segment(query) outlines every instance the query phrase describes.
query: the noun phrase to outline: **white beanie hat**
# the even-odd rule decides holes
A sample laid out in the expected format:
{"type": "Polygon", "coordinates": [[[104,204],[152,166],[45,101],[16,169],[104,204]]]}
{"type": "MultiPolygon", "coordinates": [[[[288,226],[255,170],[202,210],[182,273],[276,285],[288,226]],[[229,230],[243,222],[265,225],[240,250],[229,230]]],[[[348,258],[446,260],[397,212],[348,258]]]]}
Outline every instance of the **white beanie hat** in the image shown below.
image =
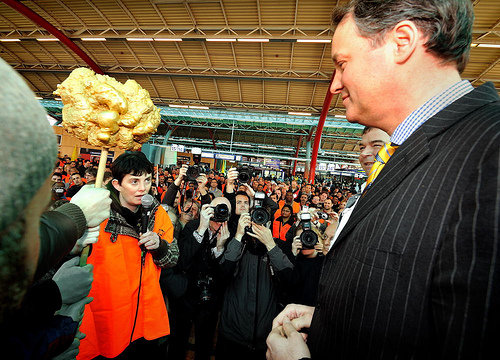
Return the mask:
{"type": "Polygon", "coordinates": [[[57,153],[56,137],[47,119],[44,109],[35,98],[34,94],[29,88],[21,76],[0,58],[0,82],[2,89],[0,93],[0,233],[13,222],[26,207],[51,173],[54,167],[57,153]]]}

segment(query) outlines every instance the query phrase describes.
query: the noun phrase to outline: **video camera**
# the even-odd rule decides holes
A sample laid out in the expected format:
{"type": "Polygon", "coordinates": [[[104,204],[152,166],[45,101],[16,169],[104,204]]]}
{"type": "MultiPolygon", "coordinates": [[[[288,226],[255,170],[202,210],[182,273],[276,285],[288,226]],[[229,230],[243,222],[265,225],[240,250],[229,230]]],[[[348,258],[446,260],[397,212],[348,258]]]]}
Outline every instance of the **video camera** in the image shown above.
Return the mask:
{"type": "Polygon", "coordinates": [[[311,215],[308,211],[308,207],[303,209],[307,209],[307,211],[303,210],[300,214],[300,220],[302,227],[303,231],[300,236],[300,240],[304,249],[313,249],[318,242],[318,235],[312,230],[311,219],[311,215]]]}

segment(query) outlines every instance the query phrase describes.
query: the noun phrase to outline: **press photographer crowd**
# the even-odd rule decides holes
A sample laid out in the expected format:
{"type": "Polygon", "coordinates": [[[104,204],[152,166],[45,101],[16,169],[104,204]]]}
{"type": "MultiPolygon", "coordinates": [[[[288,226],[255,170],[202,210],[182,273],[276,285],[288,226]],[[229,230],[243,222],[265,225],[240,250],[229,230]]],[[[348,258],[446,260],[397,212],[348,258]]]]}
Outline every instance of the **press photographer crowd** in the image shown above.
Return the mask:
{"type": "MultiPolygon", "coordinates": [[[[28,292],[29,296],[39,286],[50,284],[62,294],[73,293],[85,277],[85,289],[79,289],[80,296],[87,293],[92,302],[80,316],[81,325],[76,339],[80,340],[78,359],[91,359],[97,356],[127,358],[143,357],[146,353],[153,358],[185,359],[190,353],[197,359],[233,359],[236,353],[244,359],[265,358],[267,338],[274,318],[289,302],[314,306],[321,267],[345,208],[357,198],[355,182],[307,184],[299,175],[287,181],[264,178],[253,167],[245,166],[229,169],[226,174],[194,165],[154,167],[140,151],[122,154],[111,164],[105,179],[112,200],[110,216],[95,233],[99,240],[93,244],[87,266],[79,268],[74,256],[79,253],[76,249],[46,274],[28,292]]],[[[81,194],[97,189],[88,189],[95,179],[98,163],[63,156],[57,162],[51,177],[52,195],[48,209],[61,212],[69,204],[78,203],[81,194]]],[[[90,242],[86,233],[77,243],[79,249],[90,242]]],[[[379,147],[364,156],[372,160],[379,147]]],[[[80,312],[88,300],[79,299],[80,312]]],[[[56,349],[52,340],[45,350],[56,349]]]]}

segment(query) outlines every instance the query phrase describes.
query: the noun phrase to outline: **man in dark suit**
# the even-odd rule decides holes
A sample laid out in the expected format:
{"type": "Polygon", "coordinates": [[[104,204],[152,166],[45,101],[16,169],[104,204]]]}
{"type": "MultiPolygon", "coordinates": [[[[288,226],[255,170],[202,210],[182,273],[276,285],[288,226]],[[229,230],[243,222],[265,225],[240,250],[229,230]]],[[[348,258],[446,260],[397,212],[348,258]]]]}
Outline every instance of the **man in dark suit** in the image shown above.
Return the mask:
{"type": "Polygon", "coordinates": [[[472,36],[473,13],[470,0],[355,0],[343,11],[336,12],[333,19],[337,27],[331,45],[336,72],[331,91],[342,96],[349,121],[380,128],[390,134],[392,144],[384,152],[394,151],[389,160],[382,152],[378,155],[386,164],[368,186],[334,245],[325,259],[316,307],[289,305],[275,320],[268,340],[268,359],[330,358],[376,359],[485,358],[495,349],[500,329],[500,252],[499,239],[500,193],[499,181],[500,101],[494,85],[487,83],[475,89],[459,75],[466,65],[472,36]],[[299,332],[309,327],[307,346],[299,332]]]}

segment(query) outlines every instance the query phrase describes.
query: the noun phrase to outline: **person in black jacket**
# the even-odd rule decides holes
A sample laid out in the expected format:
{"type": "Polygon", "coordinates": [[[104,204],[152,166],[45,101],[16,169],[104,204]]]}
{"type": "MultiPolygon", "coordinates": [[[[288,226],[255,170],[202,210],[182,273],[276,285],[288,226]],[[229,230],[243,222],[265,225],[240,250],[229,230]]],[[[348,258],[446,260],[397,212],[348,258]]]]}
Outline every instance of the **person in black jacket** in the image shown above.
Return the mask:
{"type": "Polygon", "coordinates": [[[229,279],[222,306],[217,345],[217,359],[234,359],[236,355],[241,360],[265,359],[266,350],[265,339],[271,328],[273,318],[279,313],[283,290],[290,284],[293,266],[291,260],[292,256],[287,243],[280,240],[274,241],[270,228],[253,223],[248,212],[240,216],[235,236],[229,242],[226,250],[221,257],[220,266],[224,278],[229,279]]]}
{"type": "Polygon", "coordinates": [[[224,251],[226,242],[230,236],[227,222],[231,208],[230,202],[224,197],[215,198],[210,204],[203,205],[200,214],[200,218],[186,224],[180,234],[179,245],[180,254],[176,271],[184,276],[186,282],[184,291],[175,298],[170,298],[172,335],[170,340],[169,359],[185,359],[189,336],[192,324],[195,329],[195,353],[196,359],[209,359],[212,353],[213,341],[221,299],[223,285],[218,266],[218,260],[224,251]],[[226,206],[226,218],[219,218],[215,213],[215,207],[222,204],[226,206]]]}

